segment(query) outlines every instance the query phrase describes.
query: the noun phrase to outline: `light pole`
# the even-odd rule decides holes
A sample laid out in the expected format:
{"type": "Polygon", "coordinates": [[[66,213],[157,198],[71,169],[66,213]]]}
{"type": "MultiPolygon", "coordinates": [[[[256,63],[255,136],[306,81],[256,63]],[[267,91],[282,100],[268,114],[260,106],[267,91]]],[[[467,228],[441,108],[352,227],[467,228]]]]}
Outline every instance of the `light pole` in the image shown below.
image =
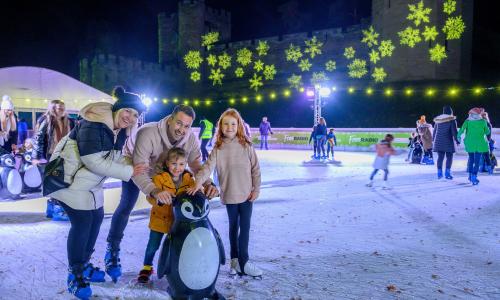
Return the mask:
{"type": "Polygon", "coordinates": [[[321,85],[317,84],[316,84],[314,88],[314,125],[317,125],[322,115],[321,108],[322,110],[322,98],[324,98],[329,97],[331,92],[330,88],[326,87],[322,87],[321,85]]]}

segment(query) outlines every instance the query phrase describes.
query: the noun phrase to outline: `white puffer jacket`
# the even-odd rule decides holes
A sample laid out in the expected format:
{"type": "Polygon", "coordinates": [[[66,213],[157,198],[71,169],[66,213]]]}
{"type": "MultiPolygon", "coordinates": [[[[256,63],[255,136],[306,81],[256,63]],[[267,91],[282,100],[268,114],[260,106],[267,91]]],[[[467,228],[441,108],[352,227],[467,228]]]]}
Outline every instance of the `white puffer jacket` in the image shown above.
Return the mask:
{"type": "Polygon", "coordinates": [[[128,128],[113,132],[112,104],[102,102],[87,105],[80,112],[82,119],[69,134],[60,141],[56,147],[51,159],[52,160],[59,156],[64,158],[65,181],[71,184],[68,188],[62,189],[53,193],[48,196],[63,202],[74,209],[83,210],[93,210],[102,207],[104,202],[103,183],[109,177],[129,181],[133,173],[131,159],[124,157],[121,152],[127,138],[128,128]]]}

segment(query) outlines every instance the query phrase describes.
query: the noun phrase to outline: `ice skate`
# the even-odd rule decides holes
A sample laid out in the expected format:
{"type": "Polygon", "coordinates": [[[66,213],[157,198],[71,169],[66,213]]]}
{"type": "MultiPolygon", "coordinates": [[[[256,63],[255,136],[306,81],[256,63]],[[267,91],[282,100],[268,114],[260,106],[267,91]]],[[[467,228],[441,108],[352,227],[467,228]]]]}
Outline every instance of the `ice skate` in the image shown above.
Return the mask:
{"type": "Polygon", "coordinates": [[[236,269],[240,277],[244,275],[250,276],[257,279],[262,279],[263,271],[254,264],[250,262],[247,262],[244,267],[244,272],[241,272],[241,270],[239,264],[238,264],[236,269]]]}
{"type": "Polygon", "coordinates": [[[121,266],[120,262],[119,253],[120,250],[112,247],[112,246],[108,244],[107,250],[105,256],[105,260],[104,258],[106,269],[106,273],[111,277],[113,282],[116,283],[119,278],[120,278],[122,274],[121,270],[121,266]]]}
{"type": "Polygon", "coordinates": [[[229,274],[231,275],[235,275],[239,272],[241,272],[240,269],[239,265],[238,258],[232,258],[230,264],[230,269],[229,274]]]}
{"type": "Polygon", "coordinates": [[[387,183],[389,182],[385,181],[384,180],[382,188],[385,190],[388,190],[393,188],[387,183]]]}
{"type": "Polygon", "coordinates": [[[105,272],[101,270],[97,267],[94,267],[92,263],[87,263],[89,264],[86,264],[83,271],[83,275],[85,279],[86,280],[90,282],[105,282],[105,272]]]}
{"type": "Polygon", "coordinates": [[[141,271],[140,271],[137,279],[138,283],[145,284],[146,284],[150,283],[151,277],[153,273],[153,267],[151,266],[145,265],[141,271]]]}
{"type": "Polygon", "coordinates": [[[370,180],[367,184],[366,182],[366,186],[369,187],[373,187],[373,180],[370,180]]]}
{"type": "Polygon", "coordinates": [[[92,291],[89,284],[85,280],[83,273],[83,268],[80,266],[74,267],[70,269],[67,280],[67,288],[69,292],[77,298],[83,300],[88,300],[92,295],[92,291]]]}

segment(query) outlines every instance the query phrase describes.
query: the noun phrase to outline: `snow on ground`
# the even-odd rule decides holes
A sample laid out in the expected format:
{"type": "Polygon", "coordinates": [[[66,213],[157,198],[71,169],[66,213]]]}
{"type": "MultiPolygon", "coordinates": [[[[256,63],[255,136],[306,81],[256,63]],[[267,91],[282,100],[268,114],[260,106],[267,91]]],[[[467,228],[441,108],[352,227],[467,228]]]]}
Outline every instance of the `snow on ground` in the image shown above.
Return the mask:
{"type": "MultiPolygon", "coordinates": [[[[500,240],[499,233],[500,199],[499,174],[480,176],[481,183],[474,187],[467,183],[465,170],[466,156],[457,156],[454,163],[455,179],[450,181],[436,179],[434,166],[409,165],[404,162],[405,154],[393,157],[390,169],[391,190],[381,189],[381,174],[377,176],[374,189],[365,187],[373,159],[373,153],[336,152],[336,159],[342,163],[318,164],[302,163],[310,153],[303,151],[270,150],[258,151],[262,173],[262,193],[254,206],[250,247],[250,258],[265,270],[264,280],[228,277],[228,265],[221,267],[217,288],[228,299],[500,299],[500,240]]],[[[14,213],[0,213],[0,299],[71,299],[66,290],[67,262],[65,245],[69,224],[47,221],[42,214],[14,213]]],[[[118,283],[93,284],[94,299],[168,299],[166,279],[155,279],[152,289],[138,288],[132,283],[141,267],[148,236],[148,210],[135,211],[126,230],[121,257],[125,275],[118,283]]],[[[228,257],[229,251],[227,215],[224,208],[216,200],[212,205],[211,220],[222,236],[228,257]]],[[[102,226],[93,262],[102,267],[110,216],[107,214],[102,226]]]]}

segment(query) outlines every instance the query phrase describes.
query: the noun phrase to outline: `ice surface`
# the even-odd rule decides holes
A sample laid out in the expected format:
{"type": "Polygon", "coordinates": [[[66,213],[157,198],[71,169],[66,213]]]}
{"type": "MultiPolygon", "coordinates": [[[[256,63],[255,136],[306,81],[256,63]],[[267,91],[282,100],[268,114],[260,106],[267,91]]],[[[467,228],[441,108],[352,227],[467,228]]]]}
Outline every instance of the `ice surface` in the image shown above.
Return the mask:
{"type": "MultiPolygon", "coordinates": [[[[337,163],[303,163],[311,153],[304,151],[271,150],[258,152],[262,173],[262,188],[260,197],[254,205],[250,243],[250,258],[265,271],[263,280],[229,277],[229,265],[221,266],[217,288],[228,299],[500,299],[500,196],[499,175],[480,175],[481,184],[474,187],[468,184],[465,170],[466,156],[456,156],[453,167],[455,180],[436,180],[435,166],[408,165],[404,154],[392,158],[389,177],[391,190],[382,190],[382,174],[378,174],[373,188],[364,187],[372,168],[373,153],[336,152],[337,163]]],[[[66,241],[69,224],[47,221],[42,214],[17,213],[0,213],[0,299],[72,299],[65,289],[67,272],[66,241]]],[[[137,288],[133,282],[141,267],[148,236],[148,210],[141,210],[133,213],[126,231],[121,254],[124,275],[118,283],[93,284],[94,299],[168,299],[166,279],[155,279],[151,288],[137,288]]],[[[229,258],[228,225],[226,211],[218,201],[213,201],[210,217],[215,227],[220,231],[229,258]]],[[[102,226],[93,259],[94,264],[102,268],[110,218],[107,214],[102,226]]]]}

